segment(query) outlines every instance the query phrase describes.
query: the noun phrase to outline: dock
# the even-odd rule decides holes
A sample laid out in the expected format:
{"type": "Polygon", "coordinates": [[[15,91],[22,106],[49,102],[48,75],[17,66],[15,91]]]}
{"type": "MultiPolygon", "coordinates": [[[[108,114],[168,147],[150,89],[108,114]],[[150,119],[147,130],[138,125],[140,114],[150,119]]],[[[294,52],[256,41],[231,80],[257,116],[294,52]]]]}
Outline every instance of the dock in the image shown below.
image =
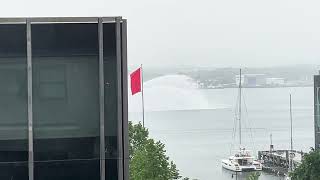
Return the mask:
{"type": "Polygon", "coordinates": [[[288,174],[288,172],[290,165],[290,158],[292,158],[292,165],[293,169],[301,164],[301,162],[305,153],[301,151],[291,150],[274,150],[272,151],[258,151],[258,159],[262,162],[263,166],[263,171],[277,175],[282,176],[286,174],[288,174]]]}

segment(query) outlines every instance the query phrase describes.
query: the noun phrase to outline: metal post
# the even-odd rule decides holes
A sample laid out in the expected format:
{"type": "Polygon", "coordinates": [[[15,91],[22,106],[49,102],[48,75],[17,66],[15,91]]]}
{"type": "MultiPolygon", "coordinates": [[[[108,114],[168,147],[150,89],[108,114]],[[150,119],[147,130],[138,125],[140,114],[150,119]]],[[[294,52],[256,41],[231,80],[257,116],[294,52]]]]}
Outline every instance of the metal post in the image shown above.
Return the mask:
{"type": "Polygon", "coordinates": [[[141,92],[142,97],[141,95],[142,101],[142,111],[143,123],[143,127],[145,127],[145,115],[144,100],[144,92],[143,77],[143,68],[142,63],[140,68],[141,72],[141,89],[142,87],[141,92]]]}
{"type": "Polygon", "coordinates": [[[105,168],[105,119],[105,101],[104,90],[105,92],[104,83],[104,67],[103,40],[103,22],[102,18],[98,18],[98,32],[99,52],[99,92],[100,98],[99,97],[100,108],[100,173],[101,177],[100,178],[101,180],[105,180],[106,169],[105,168]]]}
{"type": "Polygon", "coordinates": [[[291,139],[291,147],[290,145],[291,149],[291,153],[293,149],[293,129],[292,114],[292,104],[291,93],[290,95],[290,118],[291,130],[290,128],[291,132],[290,130],[291,136],[290,135],[291,139]]]}
{"type": "Polygon", "coordinates": [[[320,99],[319,95],[319,91],[320,87],[318,87],[316,88],[316,92],[317,94],[315,96],[317,104],[316,105],[316,112],[317,112],[315,116],[316,120],[315,124],[316,124],[315,130],[316,134],[316,138],[315,136],[316,142],[315,149],[319,149],[320,147],[320,143],[318,139],[319,139],[319,131],[320,123],[319,125],[320,119],[319,121],[320,115],[320,104],[319,99],[320,99]]]}
{"type": "Polygon", "coordinates": [[[122,106],[123,102],[122,101],[122,67],[122,52],[121,47],[122,49],[121,36],[121,24],[122,18],[117,16],[116,21],[116,50],[117,70],[117,106],[118,126],[118,157],[118,180],[123,180],[123,122],[122,113],[123,115],[122,106]]]}
{"type": "Polygon", "coordinates": [[[293,146],[293,131],[292,116],[292,106],[291,93],[290,96],[290,127],[291,125],[290,129],[291,137],[290,135],[291,141],[290,148],[290,152],[289,156],[290,160],[290,168],[291,172],[293,169],[293,165],[292,163],[293,159],[292,161],[293,146]]]}
{"type": "Polygon", "coordinates": [[[241,149],[242,140],[241,133],[242,135],[241,130],[241,109],[242,101],[241,103],[242,93],[241,89],[242,87],[242,83],[241,85],[242,81],[241,83],[242,78],[241,69],[240,70],[240,74],[239,89],[239,139],[240,147],[241,149]]]}
{"type": "Polygon", "coordinates": [[[122,26],[122,62],[123,82],[123,131],[123,148],[124,150],[123,155],[124,153],[123,170],[124,174],[123,179],[125,180],[129,180],[129,148],[128,129],[128,77],[127,58],[127,23],[126,19],[123,19],[122,26]]]}
{"type": "Polygon", "coordinates": [[[32,84],[32,54],[31,25],[30,19],[27,19],[26,22],[27,28],[26,32],[27,40],[27,77],[28,97],[28,164],[29,180],[34,180],[34,160],[33,141],[33,101],[32,103],[33,98],[32,93],[33,93],[32,84]]]}
{"type": "Polygon", "coordinates": [[[271,142],[270,147],[270,153],[272,153],[273,149],[272,135],[272,132],[270,135],[270,144],[271,142]]]}
{"type": "Polygon", "coordinates": [[[318,120],[318,107],[319,109],[318,102],[318,87],[316,87],[317,85],[316,75],[315,75],[313,80],[314,82],[314,135],[315,139],[314,144],[315,146],[314,147],[317,151],[318,147],[318,133],[319,129],[318,120]]]}
{"type": "Polygon", "coordinates": [[[234,175],[232,172],[232,180],[234,176],[236,176],[236,180],[238,180],[238,172],[236,171],[234,175]]]}
{"type": "MultiPolygon", "coordinates": [[[[319,130],[320,124],[319,125],[320,112],[319,91],[320,88],[319,87],[315,87],[315,93],[316,93],[314,97],[315,99],[315,105],[314,109],[315,113],[315,118],[314,116],[315,120],[314,119],[315,128],[314,126],[315,132],[315,149],[319,149],[320,148],[319,139],[319,132],[320,134],[319,130]]],[[[315,76],[314,82],[314,86],[316,86],[316,78],[315,76]]]]}

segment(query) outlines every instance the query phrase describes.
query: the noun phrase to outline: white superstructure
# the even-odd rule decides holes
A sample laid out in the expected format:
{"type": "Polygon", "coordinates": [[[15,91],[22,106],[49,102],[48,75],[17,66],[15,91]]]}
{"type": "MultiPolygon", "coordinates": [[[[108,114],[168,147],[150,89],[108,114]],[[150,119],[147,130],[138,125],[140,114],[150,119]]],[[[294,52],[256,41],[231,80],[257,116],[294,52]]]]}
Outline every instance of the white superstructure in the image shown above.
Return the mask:
{"type": "Polygon", "coordinates": [[[258,171],[262,170],[262,165],[259,161],[255,161],[255,158],[252,156],[250,151],[246,150],[244,149],[245,148],[241,149],[232,156],[229,157],[229,159],[223,159],[222,162],[222,167],[224,167],[226,169],[233,171],[241,172],[242,171],[258,171]]]}

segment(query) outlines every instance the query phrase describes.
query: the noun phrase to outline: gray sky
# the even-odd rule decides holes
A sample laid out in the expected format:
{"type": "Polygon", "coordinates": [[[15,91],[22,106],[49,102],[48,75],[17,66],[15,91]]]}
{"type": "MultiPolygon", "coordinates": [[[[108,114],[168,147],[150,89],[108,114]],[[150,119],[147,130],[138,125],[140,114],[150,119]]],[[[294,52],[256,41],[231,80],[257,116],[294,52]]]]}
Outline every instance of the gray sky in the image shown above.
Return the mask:
{"type": "Polygon", "coordinates": [[[1,3],[0,17],[29,16],[108,16],[121,15],[128,19],[128,49],[130,66],[137,66],[141,63],[147,66],[172,66],[176,65],[195,66],[247,66],[265,66],[303,64],[320,64],[320,12],[320,1],[296,0],[159,0],[115,0],[111,1],[103,0],[53,0],[48,1],[42,0],[7,0],[1,3]]]}

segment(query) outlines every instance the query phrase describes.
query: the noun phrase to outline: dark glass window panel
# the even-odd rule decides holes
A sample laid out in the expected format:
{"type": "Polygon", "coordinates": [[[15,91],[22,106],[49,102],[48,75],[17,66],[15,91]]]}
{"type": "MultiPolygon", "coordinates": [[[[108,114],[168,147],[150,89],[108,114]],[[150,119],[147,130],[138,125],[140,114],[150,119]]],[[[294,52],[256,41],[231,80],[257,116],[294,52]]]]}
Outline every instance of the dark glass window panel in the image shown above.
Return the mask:
{"type": "Polygon", "coordinates": [[[116,180],[117,178],[118,167],[117,165],[119,155],[118,150],[118,122],[117,105],[118,103],[117,98],[118,94],[117,81],[118,77],[117,76],[116,39],[116,27],[114,23],[112,24],[104,24],[103,28],[104,36],[104,69],[105,91],[105,138],[106,144],[105,142],[106,160],[106,168],[108,173],[106,175],[106,180],[116,180]]]}
{"type": "Polygon", "coordinates": [[[28,180],[28,162],[17,162],[15,163],[0,163],[0,173],[1,171],[0,178],[2,180],[6,180],[4,179],[13,180],[15,179],[20,180],[28,180]]]}
{"type": "Polygon", "coordinates": [[[42,56],[68,56],[81,55],[85,56],[90,55],[98,55],[98,39],[97,24],[47,24],[43,25],[33,25],[32,34],[33,34],[32,39],[33,55],[42,56]]]}
{"type": "Polygon", "coordinates": [[[40,97],[42,99],[66,99],[66,87],[64,83],[42,83],[39,85],[40,97]]]}
{"type": "Polygon", "coordinates": [[[36,179],[55,180],[100,180],[100,172],[98,166],[99,168],[99,161],[81,160],[77,160],[75,161],[65,161],[43,162],[36,162],[35,165],[36,169],[35,174],[36,179]]]}
{"type": "Polygon", "coordinates": [[[110,158],[106,160],[106,180],[118,180],[118,160],[116,159],[110,159],[110,158]]]}
{"type": "Polygon", "coordinates": [[[72,179],[95,180],[100,178],[100,167],[99,162],[100,154],[99,149],[100,145],[99,130],[100,125],[99,114],[99,79],[98,56],[98,24],[32,24],[33,64],[33,86],[34,124],[34,136],[35,180],[46,180],[51,179],[68,180],[72,179]]]}
{"type": "Polygon", "coordinates": [[[66,69],[64,65],[58,65],[56,66],[46,67],[42,67],[39,72],[39,95],[41,99],[66,99],[67,89],[66,73],[66,69]]]}
{"type": "Polygon", "coordinates": [[[0,179],[11,179],[28,180],[28,163],[27,165],[28,157],[28,133],[27,124],[28,120],[27,115],[27,73],[26,66],[27,62],[26,53],[26,24],[21,24],[19,25],[0,25],[0,84],[1,82],[0,91],[0,171],[0,179]]]}
{"type": "Polygon", "coordinates": [[[1,24],[0,27],[0,56],[2,56],[6,58],[11,56],[15,58],[18,57],[22,57],[26,63],[26,25],[24,24],[15,25],[13,24],[1,24]]]}

